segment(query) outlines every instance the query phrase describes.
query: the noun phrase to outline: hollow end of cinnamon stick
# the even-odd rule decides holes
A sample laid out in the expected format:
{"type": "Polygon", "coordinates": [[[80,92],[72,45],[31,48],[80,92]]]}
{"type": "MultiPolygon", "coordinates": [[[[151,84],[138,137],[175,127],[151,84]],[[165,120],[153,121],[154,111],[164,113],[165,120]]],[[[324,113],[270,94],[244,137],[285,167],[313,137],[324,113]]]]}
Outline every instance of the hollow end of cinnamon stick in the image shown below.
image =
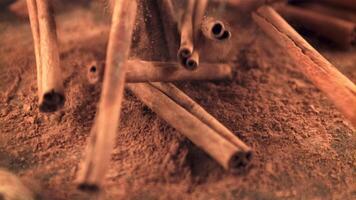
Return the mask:
{"type": "Polygon", "coordinates": [[[100,191],[100,187],[99,186],[95,184],[85,183],[80,183],[82,184],[78,184],[77,188],[82,191],[91,193],[95,193],[99,191],[100,191]]]}
{"type": "Polygon", "coordinates": [[[214,40],[221,41],[229,39],[231,37],[231,33],[230,31],[226,30],[225,26],[223,22],[210,17],[206,19],[205,19],[202,24],[202,32],[205,37],[209,39],[214,40]]]}
{"type": "Polygon", "coordinates": [[[225,28],[223,23],[219,21],[215,22],[212,26],[211,31],[214,36],[215,37],[217,38],[222,36],[224,32],[225,28]]]}
{"type": "Polygon", "coordinates": [[[252,159],[253,155],[252,151],[238,151],[231,157],[228,163],[228,166],[231,171],[237,173],[245,171],[248,167],[249,166],[252,159]]]}
{"type": "Polygon", "coordinates": [[[54,112],[58,110],[64,106],[65,98],[64,94],[60,92],[56,92],[55,90],[52,90],[48,92],[44,92],[42,101],[40,103],[39,108],[41,112],[54,112]]]}
{"type": "Polygon", "coordinates": [[[92,62],[87,67],[87,79],[90,84],[95,84],[101,81],[103,76],[104,68],[105,67],[104,63],[92,62]]]}

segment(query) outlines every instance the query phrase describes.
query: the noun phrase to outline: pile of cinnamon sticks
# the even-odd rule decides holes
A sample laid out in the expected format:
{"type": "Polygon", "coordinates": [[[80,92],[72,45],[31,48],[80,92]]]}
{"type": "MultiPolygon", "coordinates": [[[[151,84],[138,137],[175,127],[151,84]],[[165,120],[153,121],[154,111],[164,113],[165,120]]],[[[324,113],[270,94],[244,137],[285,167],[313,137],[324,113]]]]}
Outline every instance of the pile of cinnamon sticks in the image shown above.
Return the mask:
{"type": "MultiPolygon", "coordinates": [[[[173,84],[164,82],[194,80],[213,80],[230,78],[232,74],[231,66],[223,63],[200,63],[200,40],[203,36],[207,41],[216,42],[228,41],[232,34],[226,27],[223,22],[210,17],[204,17],[208,0],[187,0],[183,14],[180,18],[175,15],[176,11],[171,0],[160,0],[156,2],[159,9],[166,42],[171,58],[171,62],[157,62],[128,59],[130,52],[131,42],[138,6],[136,0],[120,0],[113,3],[112,21],[105,64],[94,63],[88,66],[88,79],[91,84],[95,84],[103,80],[102,92],[95,121],[91,131],[84,159],[79,170],[77,180],[80,189],[90,191],[99,191],[108,168],[120,118],[121,104],[126,81],[127,88],[160,117],[202,149],[220,164],[225,169],[235,171],[246,169],[252,157],[252,150],[234,134],[173,84]]],[[[254,21],[267,35],[282,47],[291,58],[298,62],[298,69],[316,85],[320,90],[324,92],[352,124],[356,126],[356,86],[321,55],[298,34],[273,8],[264,4],[278,0],[229,0],[239,9],[245,9],[246,13],[251,14],[254,21]]],[[[53,15],[48,1],[36,0],[27,0],[35,47],[39,96],[41,111],[54,111],[63,106],[64,98],[62,80],[58,75],[60,69],[55,25],[53,15]]],[[[287,19],[292,11],[285,15],[287,19]]],[[[290,5],[283,8],[290,9],[290,5]]]]}
{"type": "Polygon", "coordinates": [[[294,0],[289,1],[289,5],[280,6],[276,9],[283,17],[295,27],[305,29],[319,36],[328,40],[342,48],[347,48],[356,44],[356,2],[352,0],[311,0],[307,1],[294,0]]]}
{"type": "Polygon", "coordinates": [[[80,189],[88,191],[99,191],[110,161],[110,156],[118,124],[124,86],[125,82],[131,82],[126,86],[139,99],[156,113],[160,117],[212,157],[224,168],[233,172],[241,172],[247,169],[252,158],[252,150],[233,133],[205,110],[201,106],[172,84],[163,82],[194,80],[211,80],[231,78],[232,72],[231,66],[223,63],[199,63],[199,38],[203,35],[213,41],[224,41],[230,38],[231,32],[227,30],[223,22],[211,18],[203,20],[207,4],[207,0],[188,0],[180,21],[177,20],[172,2],[168,0],[159,0],[158,5],[163,26],[167,45],[172,61],[168,62],[157,62],[137,60],[128,60],[135,17],[137,10],[137,3],[133,0],[115,1],[106,60],[105,64],[94,63],[88,66],[87,76],[90,83],[95,84],[103,80],[102,92],[97,115],[91,133],[84,160],[81,165],[77,180],[80,189]]]}

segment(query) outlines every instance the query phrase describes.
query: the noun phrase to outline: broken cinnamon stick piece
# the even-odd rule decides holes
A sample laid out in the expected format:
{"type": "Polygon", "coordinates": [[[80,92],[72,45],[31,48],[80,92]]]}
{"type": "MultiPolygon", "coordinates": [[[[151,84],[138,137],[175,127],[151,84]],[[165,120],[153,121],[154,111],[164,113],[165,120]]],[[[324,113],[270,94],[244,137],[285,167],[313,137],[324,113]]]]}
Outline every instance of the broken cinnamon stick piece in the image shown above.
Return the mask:
{"type": "Polygon", "coordinates": [[[246,159],[251,159],[252,153],[251,149],[242,141],[238,138],[228,129],[191,98],[179,89],[174,85],[170,83],[151,82],[150,84],[154,87],[158,89],[192,114],[211,128],[240,149],[246,153],[247,157],[246,159]]]}
{"type": "Polygon", "coordinates": [[[169,51],[170,57],[171,59],[176,58],[177,53],[179,46],[179,39],[178,28],[177,30],[178,25],[175,13],[172,2],[171,0],[158,0],[157,3],[159,9],[161,21],[162,21],[164,32],[166,43],[169,51]]]}
{"type": "Polygon", "coordinates": [[[272,8],[268,6],[263,6],[255,13],[253,13],[253,19],[262,30],[272,39],[285,50],[288,55],[298,63],[296,66],[303,74],[313,82],[315,86],[325,93],[335,105],[345,116],[351,123],[356,128],[356,85],[340,72],[304,39],[272,8]]]}
{"type": "Polygon", "coordinates": [[[294,6],[286,6],[278,7],[277,11],[289,22],[298,26],[309,30],[333,42],[339,46],[345,48],[349,47],[356,42],[356,24],[348,21],[331,16],[325,15],[319,13],[294,6]]]}
{"type": "Polygon", "coordinates": [[[220,135],[219,134],[175,102],[159,90],[148,83],[139,83],[135,84],[128,84],[128,88],[146,105],[150,108],[160,117],[181,133],[187,137],[196,145],[201,148],[219,163],[224,169],[233,171],[234,172],[240,172],[248,166],[249,161],[245,151],[242,150],[220,135]]]}
{"type": "Polygon", "coordinates": [[[41,81],[42,81],[39,109],[43,112],[53,112],[64,106],[65,97],[64,96],[63,80],[61,74],[59,55],[58,44],[57,39],[56,26],[52,7],[49,1],[36,0],[38,15],[38,19],[40,42],[40,55],[41,65],[40,65],[42,73],[41,81]]]}
{"type": "Polygon", "coordinates": [[[193,13],[195,4],[195,0],[187,0],[186,4],[186,8],[182,17],[180,25],[180,46],[178,52],[178,58],[179,62],[182,66],[186,67],[186,62],[187,58],[191,56],[193,52],[194,48],[193,33],[193,13]]]}
{"type": "Polygon", "coordinates": [[[114,144],[115,137],[120,116],[121,104],[123,98],[123,94],[125,79],[126,68],[124,64],[129,54],[133,29],[136,16],[137,4],[135,0],[122,0],[115,2],[111,28],[107,50],[106,67],[101,98],[99,103],[98,112],[96,117],[95,126],[92,127],[90,139],[84,161],[78,174],[77,180],[79,189],[87,191],[95,191],[99,190],[104,178],[110,162],[111,154],[114,144]]]}

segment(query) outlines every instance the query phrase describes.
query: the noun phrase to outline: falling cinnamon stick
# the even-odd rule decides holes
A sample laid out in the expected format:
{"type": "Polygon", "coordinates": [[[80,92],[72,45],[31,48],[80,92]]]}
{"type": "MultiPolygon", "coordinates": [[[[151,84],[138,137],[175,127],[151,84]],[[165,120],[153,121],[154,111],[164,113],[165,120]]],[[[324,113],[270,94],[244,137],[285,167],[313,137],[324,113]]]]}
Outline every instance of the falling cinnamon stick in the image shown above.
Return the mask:
{"type": "Polygon", "coordinates": [[[51,5],[48,1],[37,0],[38,18],[39,29],[40,37],[40,54],[41,58],[42,78],[42,94],[40,98],[40,103],[39,107],[42,112],[52,112],[57,110],[64,105],[64,93],[62,73],[61,74],[59,55],[58,44],[57,40],[56,27],[54,16],[53,9],[51,5]]]}
{"type": "Polygon", "coordinates": [[[180,25],[180,46],[178,52],[178,59],[181,65],[185,67],[186,67],[186,64],[187,58],[191,56],[193,52],[194,48],[193,34],[193,14],[195,3],[196,0],[187,0],[186,5],[186,7],[183,14],[180,25]]]}
{"type": "Polygon", "coordinates": [[[350,46],[356,41],[356,24],[348,21],[331,16],[326,15],[294,6],[286,6],[278,7],[277,11],[289,22],[298,26],[309,30],[319,35],[332,41],[341,47],[346,48],[350,46]]]}
{"type": "Polygon", "coordinates": [[[325,15],[332,16],[349,21],[355,23],[356,23],[356,13],[348,10],[343,9],[325,5],[319,3],[309,2],[304,2],[306,3],[297,4],[298,6],[308,10],[312,11],[325,15]]]}
{"type": "Polygon", "coordinates": [[[78,174],[78,188],[82,190],[96,191],[99,190],[109,165],[112,150],[119,120],[125,80],[126,67],[125,67],[124,63],[129,54],[131,44],[131,40],[136,14],[137,4],[135,0],[122,0],[115,2],[111,28],[108,47],[107,49],[106,68],[105,72],[102,92],[95,124],[92,128],[91,135],[84,161],[78,174]]]}
{"type": "Polygon", "coordinates": [[[128,84],[128,88],[145,104],[155,112],[159,116],[181,133],[187,137],[196,145],[201,148],[213,158],[222,166],[226,169],[235,172],[245,169],[248,164],[250,156],[251,157],[250,153],[244,151],[220,135],[185,109],[176,103],[166,95],[159,90],[148,83],[139,83],[135,84],[128,84]]]}
{"type": "Polygon", "coordinates": [[[39,98],[39,108],[41,112],[53,112],[64,106],[63,81],[61,75],[58,46],[55,21],[53,11],[51,4],[47,1],[27,0],[30,18],[31,28],[33,35],[35,49],[37,72],[37,79],[39,98]]]}
{"type": "Polygon", "coordinates": [[[32,34],[33,38],[35,54],[36,64],[37,83],[37,87],[39,100],[43,98],[42,91],[42,69],[41,65],[40,46],[40,37],[38,20],[38,16],[37,5],[36,0],[27,0],[27,5],[29,13],[29,16],[32,34]]]}
{"type": "Polygon", "coordinates": [[[196,70],[199,65],[199,60],[200,62],[199,56],[200,46],[199,41],[200,43],[201,27],[202,20],[204,16],[208,2],[207,0],[195,0],[194,12],[193,19],[193,34],[194,48],[192,53],[187,59],[185,65],[186,68],[190,70],[196,70]]]}
{"type": "MultiPolygon", "coordinates": [[[[232,133],[232,132],[223,125],[215,118],[211,115],[203,108],[197,103],[193,100],[187,95],[171,83],[165,83],[155,82],[149,84],[158,89],[173,100],[178,104],[191,113],[196,117],[222,136],[227,140],[234,144],[234,145],[238,147],[247,154],[252,154],[250,147],[249,147],[232,133]]],[[[247,156],[251,158],[251,155],[247,156]]]]}
{"type": "Polygon", "coordinates": [[[160,16],[163,26],[166,43],[169,51],[170,57],[171,59],[176,58],[177,53],[179,46],[179,39],[178,28],[177,30],[178,25],[175,12],[173,6],[172,1],[170,0],[158,0],[157,3],[160,12],[160,16]]]}
{"type": "Polygon", "coordinates": [[[288,55],[298,63],[296,67],[322,91],[326,94],[335,105],[345,116],[351,123],[352,125],[356,127],[356,85],[340,72],[316,50],[306,41],[272,8],[268,6],[263,6],[255,13],[253,13],[253,19],[262,30],[272,39],[285,50],[288,55]]]}

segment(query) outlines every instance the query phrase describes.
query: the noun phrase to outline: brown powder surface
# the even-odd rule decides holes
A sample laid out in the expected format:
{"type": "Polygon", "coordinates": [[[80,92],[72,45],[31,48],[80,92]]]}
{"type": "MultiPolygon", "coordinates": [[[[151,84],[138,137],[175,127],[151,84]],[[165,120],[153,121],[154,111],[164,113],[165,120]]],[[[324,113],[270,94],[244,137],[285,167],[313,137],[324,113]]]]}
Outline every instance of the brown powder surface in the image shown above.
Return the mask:
{"type": "MultiPolygon", "coordinates": [[[[236,12],[214,8],[208,13],[227,22],[234,35],[228,43],[205,43],[201,55],[204,62],[219,61],[230,62],[235,68],[235,78],[230,81],[176,83],[179,87],[205,108],[251,147],[255,151],[252,169],[246,174],[235,175],[225,171],[211,158],[157,116],[130,93],[126,91],[112,162],[106,178],[103,199],[289,199],[356,199],[356,135],[350,125],[323,94],[293,67],[299,63],[293,63],[285,53],[255,27],[236,12]]],[[[0,167],[7,168],[25,179],[32,179],[41,184],[43,199],[88,199],[90,195],[77,191],[73,182],[81,159],[95,114],[100,94],[100,85],[90,86],[86,79],[86,66],[93,61],[104,61],[110,20],[100,4],[93,3],[89,5],[63,5],[56,16],[60,47],[61,67],[63,71],[66,99],[65,107],[61,111],[51,114],[44,114],[38,112],[34,50],[29,23],[7,11],[0,11],[0,167]]],[[[150,0],[142,0],[133,43],[132,56],[148,60],[168,60],[167,51],[155,7],[150,0]]],[[[324,44],[312,42],[335,66],[356,83],[356,50],[341,51],[324,44]]]]}

